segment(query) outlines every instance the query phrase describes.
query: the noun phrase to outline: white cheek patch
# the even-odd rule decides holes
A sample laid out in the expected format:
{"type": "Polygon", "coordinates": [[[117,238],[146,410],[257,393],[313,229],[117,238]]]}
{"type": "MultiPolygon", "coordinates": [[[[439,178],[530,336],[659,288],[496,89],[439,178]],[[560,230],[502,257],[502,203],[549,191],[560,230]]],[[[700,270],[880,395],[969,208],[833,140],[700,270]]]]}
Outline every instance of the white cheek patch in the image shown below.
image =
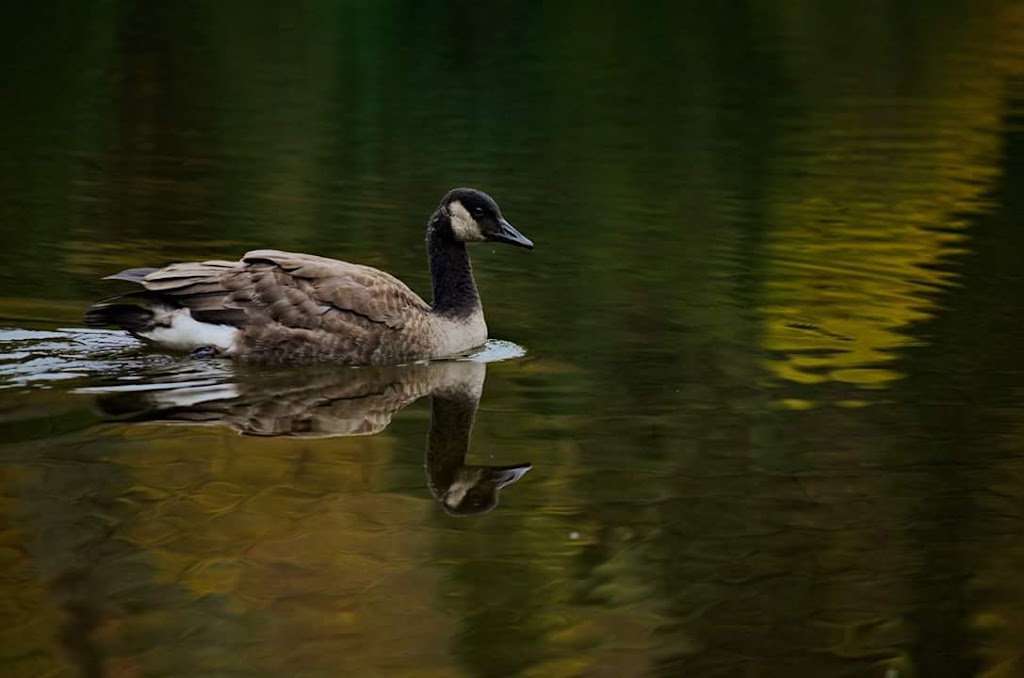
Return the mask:
{"type": "Polygon", "coordinates": [[[443,495],[443,502],[449,509],[455,509],[459,506],[476,483],[479,478],[479,472],[472,474],[467,473],[468,469],[462,468],[457,473],[456,477],[448,489],[443,495]]]}
{"type": "Polygon", "coordinates": [[[485,240],[479,226],[459,200],[455,200],[449,206],[449,211],[451,215],[451,225],[453,233],[458,240],[467,242],[472,241],[481,241],[485,240]]]}

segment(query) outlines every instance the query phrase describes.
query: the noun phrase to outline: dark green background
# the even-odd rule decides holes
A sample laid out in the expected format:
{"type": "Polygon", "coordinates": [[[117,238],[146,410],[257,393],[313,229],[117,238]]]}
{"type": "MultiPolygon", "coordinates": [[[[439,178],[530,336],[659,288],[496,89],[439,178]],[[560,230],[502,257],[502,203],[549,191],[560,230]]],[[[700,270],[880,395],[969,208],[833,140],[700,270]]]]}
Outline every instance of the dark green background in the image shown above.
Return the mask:
{"type": "Polygon", "coordinates": [[[74,327],[90,299],[109,293],[99,277],[123,267],[227,256],[260,246],[310,251],[387,268],[429,298],[422,234],[426,219],[446,189],[467,184],[487,190],[538,248],[532,253],[479,246],[474,261],[492,335],[526,347],[526,359],[490,365],[473,447],[492,464],[532,460],[536,467],[484,518],[457,521],[440,514],[423,488],[422,453],[429,406],[414,404],[377,438],[304,441],[240,438],[228,431],[100,424],[88,394],[13,385],[0,393],[4,432],[0,587],[7,599],[0,653],[10,675],[379,675],[1012,676],[1024,671],[1024,350],[1024,4],[1012,2],[529,2],[57,3],[9,8],[0,31],[4,91],[0,117],[0,321],[9,328],[74,327]]]}

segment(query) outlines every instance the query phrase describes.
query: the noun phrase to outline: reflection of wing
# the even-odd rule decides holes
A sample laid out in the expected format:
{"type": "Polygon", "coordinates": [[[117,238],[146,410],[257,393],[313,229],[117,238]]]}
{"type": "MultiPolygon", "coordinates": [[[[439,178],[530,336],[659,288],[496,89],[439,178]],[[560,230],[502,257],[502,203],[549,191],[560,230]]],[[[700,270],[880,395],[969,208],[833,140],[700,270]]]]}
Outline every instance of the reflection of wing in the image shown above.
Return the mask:
{"type": "Polygon", "coordinates": [[[366,435],[380,432],[389,425],[393,415],[421,397],[435,392],[457,394],[474,399],[479,399],[486,366],[475,362],[440,362],[402,367],[307,369],[256,375],[241,375],[235,383],[215,386],[189,386],[152,391],[109,394],[100,397],[100,406],[107,414],[121,419],[229,427],[247,435],[317,437],[366,435]]]}
{"type": "Polygon", "coordinates": [[[354,436],[378,433],[389,425],[394,414],[425,395],[432,395],[431,422],[425,461],[428,486],[441,507],[451,515],[464,516],[483,514],[497,506],[500,489],[519,480],[532,466],[528,462],[509,466],[466,465],[472,428],[483,386],[486,364],[472,361],[452,361],[409,366],[317,369],[293,369],[282,372],[255,374],[240,373],[233,383],[213,384],[202,382],[143,391],[108,393],[100,396],[99,404],[105,413],[121,420],[229,427],[246,435],[309,437],[354,436]]]}

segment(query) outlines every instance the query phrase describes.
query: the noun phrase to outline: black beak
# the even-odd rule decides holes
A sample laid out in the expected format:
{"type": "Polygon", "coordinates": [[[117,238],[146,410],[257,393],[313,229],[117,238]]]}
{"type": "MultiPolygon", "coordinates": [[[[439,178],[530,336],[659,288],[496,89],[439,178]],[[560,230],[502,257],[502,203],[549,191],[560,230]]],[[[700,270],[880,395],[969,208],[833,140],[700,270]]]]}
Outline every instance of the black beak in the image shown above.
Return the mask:
{"type": "Polygon", "coordinates": [[[533,249],[534,245],[532,241],[528,239],[503,218],[499,218],[498,225],[500,230],[489,238],[490,240],[521,247],[528,249],[533,249]]]}
{"type": "Polygon", "coordinates": [[[532,468],[532,464],[526,463],[509,466],[497,467],[491,467],[492,477],[497,488],[502,488],[519,480],[532,468]]]}

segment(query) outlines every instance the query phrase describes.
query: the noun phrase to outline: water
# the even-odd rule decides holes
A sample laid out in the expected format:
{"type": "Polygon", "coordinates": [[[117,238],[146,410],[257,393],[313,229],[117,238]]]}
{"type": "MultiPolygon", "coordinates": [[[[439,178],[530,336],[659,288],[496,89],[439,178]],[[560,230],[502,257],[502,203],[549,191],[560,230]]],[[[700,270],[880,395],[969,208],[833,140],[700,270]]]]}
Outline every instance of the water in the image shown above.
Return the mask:
{"type": "Polygon", "coordinates": [[[1024,272],[1024,8],[1018,2],[658,4],[641,11],[626,3],[301,3],[286,10],[214,3],[76,3],[12,9],[1,40],[7,96],[0,112],[0,432],[0,664],[5,675],[896,676],[1009,676],[1023,673],[1024,595],[1024,272]],[[271,370],[150,353],[120,334],[80,330],[85,305],[116,290],[99,278],[124,267],[233,256],[257,246],[302,250],[383,267],[430,296],[421,237],[426,218],[446,189],[459,184],[485,188],[537,247],[533,252],[479,245],[472,255],[494,343],[474,361],[381,370],[271,370]]]}

